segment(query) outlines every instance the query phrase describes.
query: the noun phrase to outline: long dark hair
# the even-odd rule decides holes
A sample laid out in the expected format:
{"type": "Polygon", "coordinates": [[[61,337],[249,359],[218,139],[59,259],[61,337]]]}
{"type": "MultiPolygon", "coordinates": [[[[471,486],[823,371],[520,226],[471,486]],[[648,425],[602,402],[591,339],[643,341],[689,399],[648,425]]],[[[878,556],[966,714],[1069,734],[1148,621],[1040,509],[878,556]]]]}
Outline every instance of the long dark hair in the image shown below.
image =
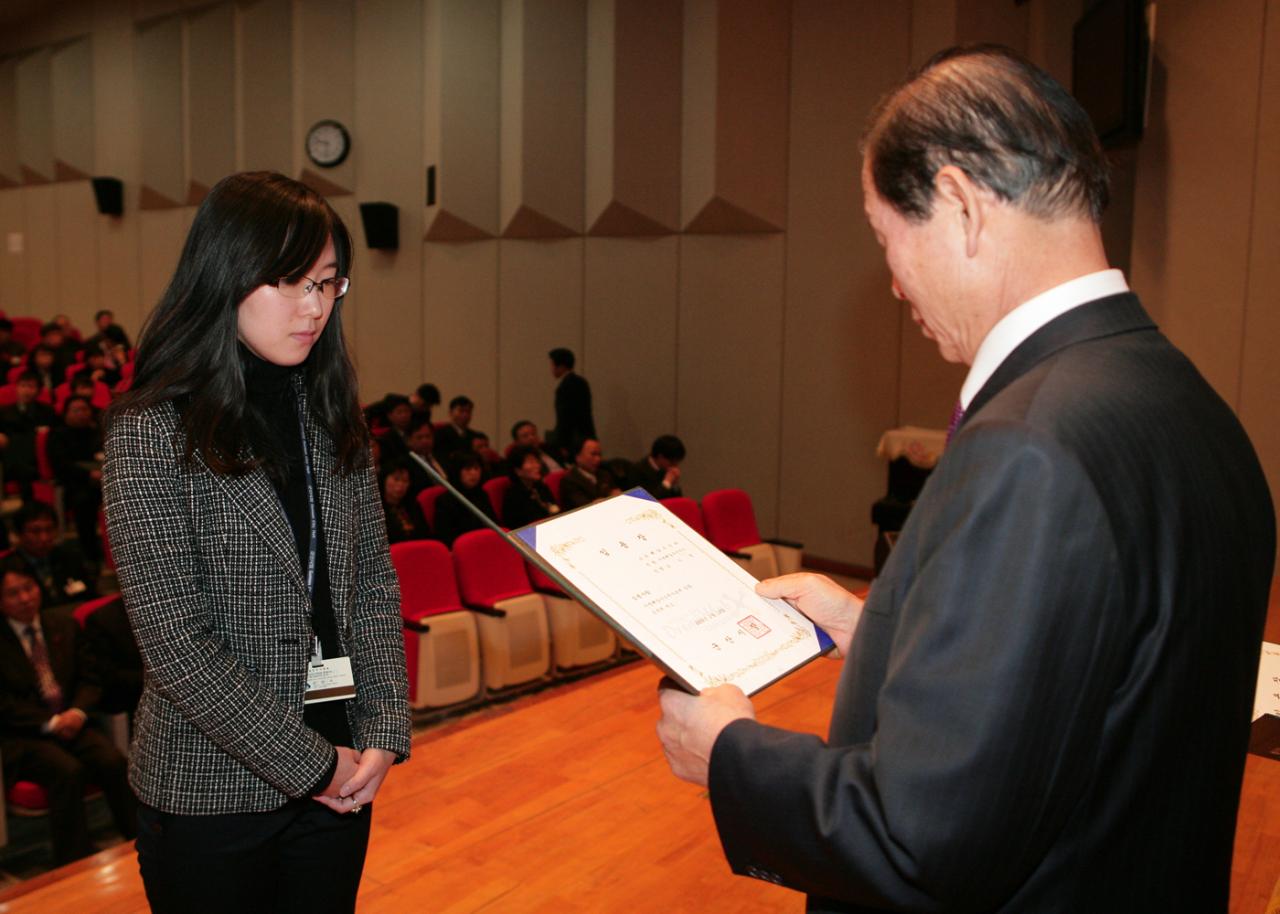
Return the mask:
{"type": "MultiPolygon", "coordinates": [[[[256,288],[285,278],[299,280],[332,238],[339,277],[348,275],[353,251],[350,236],[340,217],[321,196],[299,182],[273,172],[248,172],[228,176],[215,185],[198,209],[171,282],[141,331],[132,389],[113,406],[111,412],[141,409],[172,399],[178,409],[186,439],[186,461],[198,456],[216,473],[243,474],[264,463],[247,452],[260,418],[246,407],[245,368],[237,336],[237,308],[256,288]]],[[[302,365],[310,412],[333,438],[340,472],[348,474],[367,465],[368,431],[359,409],[355,373],[346,349],[341,324],[342,299],[337,299],[324,330],[302,365]]]]}

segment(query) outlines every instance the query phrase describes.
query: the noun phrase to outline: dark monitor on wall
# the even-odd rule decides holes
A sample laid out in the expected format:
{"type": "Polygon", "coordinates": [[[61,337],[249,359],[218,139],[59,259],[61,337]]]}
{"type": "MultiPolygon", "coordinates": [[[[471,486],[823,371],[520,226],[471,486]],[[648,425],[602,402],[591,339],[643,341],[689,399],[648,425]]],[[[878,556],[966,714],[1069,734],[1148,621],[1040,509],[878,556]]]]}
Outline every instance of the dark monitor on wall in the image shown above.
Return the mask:
{"type": "Polygon", "coordinates": [[[1088,113],[1104,146],[1109,148],[1130,145],[1141,139],[1144,130],[1151,49],[1146,0],[1098,0],[1073,27],[1073,94],[1088,113]]]}

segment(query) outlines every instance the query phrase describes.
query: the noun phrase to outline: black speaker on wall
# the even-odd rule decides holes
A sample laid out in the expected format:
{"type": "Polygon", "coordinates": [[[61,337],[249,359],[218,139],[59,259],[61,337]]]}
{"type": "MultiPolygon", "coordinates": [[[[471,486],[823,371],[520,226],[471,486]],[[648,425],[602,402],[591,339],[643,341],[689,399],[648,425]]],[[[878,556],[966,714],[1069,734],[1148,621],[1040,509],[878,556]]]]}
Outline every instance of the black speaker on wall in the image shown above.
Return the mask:
{"type": "Polygon", "coordinates": [[[120,179],[109,177],[93,177],[91,181],[98,212],[103,215],[118,216],[123,215],[123,183],[120,179]]]}
{"type": "Polygon", "coordinates": [[[393,204],[384,202],[359,203],[359,205],[367,246],[371,249],[394,250],[398,249],[398,207],[393,204]]]}

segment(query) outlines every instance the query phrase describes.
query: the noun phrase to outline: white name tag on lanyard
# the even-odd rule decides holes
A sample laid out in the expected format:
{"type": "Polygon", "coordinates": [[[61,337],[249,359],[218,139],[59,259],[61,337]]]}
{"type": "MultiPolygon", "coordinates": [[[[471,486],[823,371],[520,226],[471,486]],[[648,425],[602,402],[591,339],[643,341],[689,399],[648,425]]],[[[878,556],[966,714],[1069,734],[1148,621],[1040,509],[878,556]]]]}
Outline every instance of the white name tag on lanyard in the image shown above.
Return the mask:
{"type": "Polygon", "coordinates": [[[314,659],[309,663],[304,703],[309,704],[354,698],[356,694],[356,690],[349,657],[343,656],[329,659],[314,659]]]}

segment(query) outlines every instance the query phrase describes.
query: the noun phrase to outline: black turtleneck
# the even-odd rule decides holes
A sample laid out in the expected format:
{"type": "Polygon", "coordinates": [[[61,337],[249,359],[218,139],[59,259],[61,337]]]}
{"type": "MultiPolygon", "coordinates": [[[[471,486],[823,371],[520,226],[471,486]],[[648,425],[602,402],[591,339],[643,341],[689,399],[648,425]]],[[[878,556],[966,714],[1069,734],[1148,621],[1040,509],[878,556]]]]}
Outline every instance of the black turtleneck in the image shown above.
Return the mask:
{"type": "MultiPolygon", "coordinates": [[[[314,507],[317,529],[316,570],[311,605],[312,627],[327,659],[341,655],[332,603],[323,525],[315,486],[307,486],[302,432],[298,414],[299,388],[294,381],[302,369],[272,364],[261,359],[241,346],[248,405],[259,421],[246,416],[249,438],[255,454],[271,462],[267,470],[292,531],[305,580],[309,561],[311,512],[308,499],[314,507]]],[[[335,746],[354,746],[346,713],[347,701],[332,701],[304,706],[304,721],[335,746]]],[[[318,788],[323,789],[330,779],[327,775],[318,788]]]]}

